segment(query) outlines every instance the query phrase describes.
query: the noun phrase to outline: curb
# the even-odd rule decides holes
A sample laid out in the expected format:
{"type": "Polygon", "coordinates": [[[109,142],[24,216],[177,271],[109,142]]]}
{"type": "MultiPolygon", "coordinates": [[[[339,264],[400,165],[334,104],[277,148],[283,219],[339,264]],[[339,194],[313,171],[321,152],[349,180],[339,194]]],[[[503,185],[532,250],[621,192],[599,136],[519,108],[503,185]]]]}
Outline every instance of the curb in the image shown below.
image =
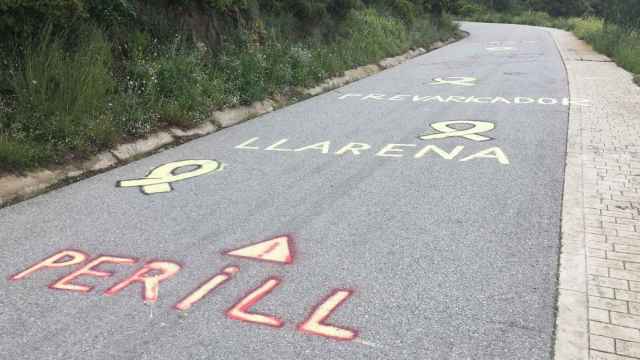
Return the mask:
{"type": "MultiPolygon", "coordinates": [[[[553,348],[553,360],[587,360],[589,356],[588,306],[586,256],[586,247],[584,230],[585,222],[583,209],[584,205],[583,191],[584,185],[582,167],[582,124],[576,113],[581,110],[572,105],[569,109],[568,118],[566,155],[562,202],[560,245],[560,251],[558,261],[558,290],[556,302],[555,337],[553,348]]],[[[572,91],[571,84],[571,74],[567,62],[570,58],[558,37],[558,30],[552,29],[547,31],[552,38],[558,51],[567,75],[567,85],[570,95],[572,91]]],[[[578,51],[572,48],[573,53],[578,51]]]]}
{"type": "Polygon", "coordinates": [[[312,88],[294,90],[300,98],[281,96],[267,99],[248,105],[214,111],[209,119],[195,128],[185,130],[174,127],[151,134],[147,137],[130,143],[120,144],[113,149],[102,152],[85,161],[80,161],[61,166],[27,172],[24,176],[9,175],[0,178],[0,209],[31,198],[54,189],[83,179],[125,164],[173,145],[177,145],[218,131],[235,125],[304,99],[327,92],[401,64],[411,59],[455,42],[468,35],[460,30],[458,38],[449,38],[446,42],[438,41],[431,45],[428,50],[421,48],[409,51],[401,55],[384,59],[375,64],[367,65],[345,71],[342,76],[331,78],[312,88]]]}

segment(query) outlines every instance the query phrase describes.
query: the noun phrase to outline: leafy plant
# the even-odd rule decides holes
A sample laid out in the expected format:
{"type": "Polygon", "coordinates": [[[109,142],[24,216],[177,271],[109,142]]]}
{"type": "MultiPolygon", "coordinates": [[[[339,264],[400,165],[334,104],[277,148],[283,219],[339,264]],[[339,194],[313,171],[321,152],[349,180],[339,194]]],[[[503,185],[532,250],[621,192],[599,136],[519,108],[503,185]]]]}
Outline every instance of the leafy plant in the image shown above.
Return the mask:
{"type": "Polygon", "coordinates": [[[24,62],[13,78],[11,84],[16,101],[9,132],[20,134],[31,141],[50,144],[54,151],[71,150],[85,151],[93,147],[106,145],[112,142],[114,133],[107,112],[107,97],[115,85],[110,73],[111,55],[109,45],[100,31],[94,28],[84,28],[78,48],[70,52],[65,51],[62,41],[52,37],[50,27],[36,42],[24,50],[24,62]]]}
{"type": "Polygon", "coordinates": [[[425,46],[434,40],[452,36],[456,28],[447,16],[439,19],[424,14],[435,2],[430,0],[278,0],[267,2],[252,0],[165,0],[158,2],[142,0],[0,0],[0,40],[0,171],[16,171],[76,157],[89,155],[131,137],[145,136],[156,129],[167,125],[192,126],[206,119],[212,110],[255,102],[273,94],[290,92],[293,87],[310,86],[353,67],[379,61],[383,57],[399,54],[413,46],[425,46]],[[221,40],[219,46],[199,40],[202,34],[212,34],[221,40]],[[42,23],[49,23],[43,31],[42,23]]]}

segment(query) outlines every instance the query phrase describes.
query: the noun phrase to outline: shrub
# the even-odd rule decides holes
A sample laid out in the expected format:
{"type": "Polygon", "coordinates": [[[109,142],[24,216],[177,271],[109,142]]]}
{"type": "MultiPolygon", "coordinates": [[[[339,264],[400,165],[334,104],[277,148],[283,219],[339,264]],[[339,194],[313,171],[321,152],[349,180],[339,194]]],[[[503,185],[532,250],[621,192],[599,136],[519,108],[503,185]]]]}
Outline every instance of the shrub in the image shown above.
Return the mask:
{"type": "Polygon", "coordinates": [[[519,15],[514,17],[514,23],[521,24],[550,27],[554,25],[554,19],[548,14],[543,12],[537,11],[530,12],[525,12],[519,15]]]}
{"type": "Polygon", "coordinates": [[[458,29],[457,25],[455,25],[451,19],[447,17],[443,17],[438,21],[433,20],[430,16],[423,16],[412,25],[409,33],[411,46],[428,48],[430,45],[436,41],[443,40],[450,38],[458,29]]]}
{"type": "Polygon", "coordinates": [[[269,38],[263,49],[265,58],[267,65],[265,69],[265,81],[267,85],[267,91],[270,93],[276,93],[288,86],[292,83],[293,71],[289,61],[291,45],[281,38],[273,34],[269,38]]]}
{"type": "Polygon", "coordinates": [[[314,75],[316,66],[317,66],[314,58],[312,52],[302,45],[297,45],[290,48],[289,57],[292,77],[291,78],[291,84],[295,86],[304,86],[312,84],[319,79],[314,75]]]}
{"type": "Polygon", "coordinates": [[[619,65],[633,73],[637,74],[640,73],[640,34],[636,32],[624,32],[622,36],[618,38],[617,46],[613,52],[613,57],[619,65]]]}
{"type": "Polygon", "coordinates": [[[408,24],[412,24],[418,16],[418,10],[415,4],[408,0],[396,0],[392,2],[392,7],[395,13],[408,24]]]}
{"type": "Polygon", "coordinates": [[[215,10],[223,12],[227,11],[235,7],[243,9],[249,5],[247,0],[206,0],[207,4],[215,10]]]}
{"type": "Polygon", "coordinates": [[[348,44],[342,45],[350,50],[350,55],[344,54],[349,57],[352,65],[362,65],[373,62],[381,58],[406,51],[410,47],[407,29],[397,18],[380,16],[376,11],[370,9],[362,11],[355,11],[350,14],[346,21],[344,27],[346,31],[348,44]]]}
{"type": "Polygon", "coordinates": [[[111,54],[109,45],[100,31],[94,28],[84,28],[81,34],[80,45],[70,52],[66,51],[60,40],[52,38],[50,29],[45,31],[36,43],[26,48],[24,52],[24,62],[13,78],[11,86],[16,99],[15,110],[11,115],[9,132],[21,134],[29,140],[51,145],[54,151],[75,150],[85,151],[90,148],[108,145],[113,141],[114,132],[107,114],[107,103],[108,95],[114,88],[114,82],[110,73],[111,54]]]}
{"type": "Polygon", "coordinates": [[[123,23],[135,17],[135,8],[132,0],[0,0],[0,29],[2,36],[22,38],[34,35],[42,28],[42,24],[47,23],[56,29],[62,31],[77,30],[79,24],[89,19],[105,26],[112,26],[123,23]]]}
{"type": "MultiPolygon", "coordinates": [[[[359,0],[283,0],[259,3],[254,0],[162,0],[164,8],[145,2],[136,2],[135,12],[132,0],[0,0],[0,10],[10,10],[0,15],[0,29],[14,28],[0,40],[0,171],[14,171],[95,152],[130,137],[145,136],[155,129],[167,125],[191,126],[205,119],[211,110],[261,100],[272,94],[287,92],[292,87],[311,86],[329,76],[337,75],[346,70],[404,52],[412,46],[425,46],[436,40],[450,37],[457,28],[450,19],[421,16],[428,3],[411,0],[379,0],[381,11],[365,8],[359,0]],[[213,49],[192,40],[192,31],[181,28],[184,21],[167,16],[167,6],[195,12],[204,4],[230,15],[211,27],[225,27],[219,34],[222,48],[213,49]],[[13,37],[32,34],[50,16],[56,16],[42,33],[28,41],[15,42],[13,37]],[[295,2],[302,7],[311,6],[297,17],[276,14],[286,13],[295,2]],[[256,5],[270,9],[272,17],[260,18],[256,5]],[[292,32],[303,18],[316,17],[305,21],[307,31],[292,32]],[[25,19],[21,25],[10,21],[13,17],[25,19]],[[310,26],[319,21],[324,26],[310,26]]],[[[192,21],[202,26],[217,15],[208,13],[192,21]]]]}
{"type": "Polygon", "coordinates": [[[213,99],[220,98],[223,85],[219,79],[210,77],[198,53],[177,53],[163,58],[159,61],[157,73],[157,81],[155,99],[158,105],[159,113],[159,119],[173,125],[187,126],[199,123],[205,120],[213,103],[213,99]]]}
{"type": "Polygon", "coordinates": [[[464,2],[457,11],[457,15],[458,14],[465,18],[471,19],[475,17],[479,17],[484,15],[488,13],[488,9],[486,9],[483,5],[471,2],[464,2]]]}
{"type": "Polygon", "coordinates": [[[20,139],[16,139],[8,135],[0,133],[0,174],[2,170],[9,171],[17,171],[41,165],[48,161],[50,161],[52,157],[47,148],[41,144],[20,139]]]}
{"type": "Polygon", "coordinates": [[[576,18],[571,21],[571,29],[579,38],[583,39],[587,39],[587,37],[592,36],[598,33],[602,32],[604,23],[601,19],[590,17],[591,18],[580,19],[576,18]]]}
{"type": "Polygon", "coordinates": [[[408,47],[408,38],[405,25],[397,19],[388,19],[372,11],[355,11],[342,26],[338,37],[333,41],[310,39],[294,42],[279,34],[270,34],[261,47],[246,45],[226,48],[214,62],[214,68],[219,69],[224,79],[226,99],[225,105],[232,105],[260,100],[270,94],[284,91],[287,87],[310,86],[325,78],[356,66],[378,60],[382,57],[400,52],[408,47]]]}
{"type": "Polygon", "coordinates": [[[132,137],[137,137],[145,135],[151,132],[157,125],[158,121],[158,117],[151,103],[137,92],[125,88],[113,96],[110,100],[110,109],[112,116],[114,127],[119,130],[121,135],[132,137]]]}
{"type": "Polygon", "coordinates": [[[612,24],[604,25],[604,21],[596,18],[585,18],[587,19],[571,20],[571,27],[578,37],[585,40],[593,45],[594,49],[614,58],[618,64],[633,73],[640,73],[640,33],[633,31],[624,29],[612,24]]]}
{"type": "Polygon", "coordinates": [[[214,66],[219,69],[224,80],[225,105],[233,106],[239,104],[246,104],[254,101],[263,99],[268,93],[268,87],[265,81],[267,72],[267,64],[264,52],[260,49],[244,49],[230,47],[224,50],[224,54],[215,61],[214,66]]]}
{"type": "Polygon", "coordinates": [[[359,0],[278,0],[274,1],[264,2],[271,5],[265,5],[265,9],[269,7],[277,14],[282,14],[291,13],[305,25],[315,24],[316,25],[334,19],[340,20],[340,18],[348,15],[351,10],[359,8],[361,4],[359,0]]]}
{"type": "Polygon", "coordinates": [[[28,34],[33,34],[36,30],[41,28],[41,24],[49,22],[56,25],[65,24],[76,18],[86,16],[85,4],[83,0],[0,0],[0,30],[3,35],[9,37],[14,36],[21,37],[28,34]]]}

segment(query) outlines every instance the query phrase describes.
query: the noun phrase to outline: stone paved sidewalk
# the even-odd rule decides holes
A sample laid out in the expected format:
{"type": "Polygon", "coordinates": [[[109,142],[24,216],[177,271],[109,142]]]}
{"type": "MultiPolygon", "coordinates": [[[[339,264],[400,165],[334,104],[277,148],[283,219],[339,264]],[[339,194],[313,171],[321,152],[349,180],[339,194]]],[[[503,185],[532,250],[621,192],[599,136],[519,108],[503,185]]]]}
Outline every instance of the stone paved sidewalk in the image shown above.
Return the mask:
{"type": "Polygon", "coordinates": [[[634,84],[631,75],[604,56],[596,53],[587,45],[569,33],[558,30],[549,30],[557,43],[568,70],[571,97],[591,99],[592,107],[571,107],[570,114],[568,151],[563,206],[562,243],[555,355],[557,360],[574,359],[611,360],[640,359],[640,87],[634,84]]]}

